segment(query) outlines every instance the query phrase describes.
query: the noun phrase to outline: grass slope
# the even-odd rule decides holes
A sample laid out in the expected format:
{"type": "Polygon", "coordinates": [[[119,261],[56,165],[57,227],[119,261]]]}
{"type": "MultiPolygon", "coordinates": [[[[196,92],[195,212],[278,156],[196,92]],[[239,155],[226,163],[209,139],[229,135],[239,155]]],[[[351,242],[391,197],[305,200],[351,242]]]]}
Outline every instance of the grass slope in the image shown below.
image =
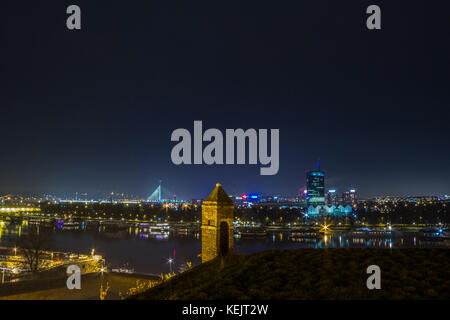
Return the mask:
{"type": "Polygon", "coordinates": [[[105,273],[103,278],[99,273],[83,275],[81,279],[81,290],[69,290],[66,284],[67,276],[56,278],[47,278],[34,280],[30,280],[13,283],[8,283],[0,286],[0,300],[99,300],[100,286],[102,283],[105,288],[107,282],[110,287],[104,300],[116,300],[120,299],[119,293],[125,294],[130,288],[135,287],[137,281],[156,281],[155,277],[151,277],[143,275],[125,274],[109,273],[105,273]]]}
{"type": "Polygon", "coordinates": [[[237,255],[221,258],[202,264],[132,298],[157,300],[178,299],[185,300],[194,299],[328,299],[450,299],[450,249],[404,249],[398,250],[376,249],[301,249],[285,251],[269,251],[248,255],[237,255]],[[381,290],[368,290],[366,284],[367,277],[366,268],[373,263],[381,268],[381,290]]]}

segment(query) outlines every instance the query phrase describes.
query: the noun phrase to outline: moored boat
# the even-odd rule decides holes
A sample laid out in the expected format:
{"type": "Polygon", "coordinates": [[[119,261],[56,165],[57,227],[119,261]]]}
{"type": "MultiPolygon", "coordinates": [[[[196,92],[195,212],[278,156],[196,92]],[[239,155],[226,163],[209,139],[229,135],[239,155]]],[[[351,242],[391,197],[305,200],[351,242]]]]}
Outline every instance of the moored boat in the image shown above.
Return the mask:
{"type": "Polygon", "coordinates": [[[350,230],[346,235],[347,235],[347,237],[370,238],[392,238],[401,237],[402,233],[389,227],[387,228],[374,228],[364,227],[362,228],[358,228],[350,230]]]}
{"type": "Polygon", "coordinates": [[[236,233],[241,237],[263,237],[267,236],[267,229],[260,227],[243,227],[245,228],[240,228],[236,230],[236,233]]]}
{"type": "Polygon", "coordinates": [[[442,241],[450,239],[450,230],[448,229],[437,228],[437,227],[432,226],[430,227],[426,227],[422,229],[419,231],[419,235],[421,238],[421,240],[430,241],[442,241]]]}
{"type": "Polygon", "coordinates": [[[315,229],[301,229],[299,230],[291,231],[289,237],[292,239],[311,238],[309,239],[317,238],[321,238],[324,236],[319,233],[319,230],[315,229]]]}

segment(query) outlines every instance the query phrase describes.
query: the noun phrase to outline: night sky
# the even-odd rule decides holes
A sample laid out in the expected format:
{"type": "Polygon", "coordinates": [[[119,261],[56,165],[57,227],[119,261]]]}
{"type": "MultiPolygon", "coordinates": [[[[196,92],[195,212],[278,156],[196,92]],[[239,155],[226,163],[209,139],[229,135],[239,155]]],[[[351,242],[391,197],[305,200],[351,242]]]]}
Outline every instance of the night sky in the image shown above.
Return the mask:
{"type": "Polygon", "coordinates": [[[362,197],[382,195],[441,195],[450,193],[450,111],[450,6],[448,1],[300,1],[244,1],[240,0],[214,1],[2,1],[0,5],[1,61],[0,95],[1,121],[0,193],[21,192],[126,192],[148,197],[160,180],[180,198],[203,198],[220,181],[228,193],[254,192],[294,194],[305,185],[305,170],[313,168],[318,157],[326,174],[326,188],[336,188],[339,193],[354,186],[362,197]],[[193,120],[203,120],[203,128],[257,128],[280,128],[280,170],[276,176],[259,176],[260,165],[175,166],[171,163],[170,152],[175,143],[170,141],[172,130],[184,127],[193,132],[193,120]],[[80,5],[82,13],[82,30],[72,32],[66,28],[66,8],[71,4],[80,5]],[[382,30],[370,31],[366,28],[366,7],[371,4],[380,5],[382,12],[382,30]]]}

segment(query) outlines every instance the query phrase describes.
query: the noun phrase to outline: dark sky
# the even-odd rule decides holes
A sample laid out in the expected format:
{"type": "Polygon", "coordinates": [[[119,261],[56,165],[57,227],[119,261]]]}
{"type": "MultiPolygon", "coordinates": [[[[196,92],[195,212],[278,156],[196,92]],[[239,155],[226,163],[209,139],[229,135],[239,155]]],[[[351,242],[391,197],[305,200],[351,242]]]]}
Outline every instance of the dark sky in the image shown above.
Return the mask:
{"type": "Polygon", "coordinates": [[[319,0],[271,1],[230,0],[224,1],[2,1],[0,5],[1,61],[0,95],[1,121],[0,192],[101,192],[119,191],[148,196],[160,179],[181,198],[205,197],[219,180],[229,193],[257,192],[293,194],[305,184],[305,170],[312,168],[318,156],[326,176],[326,187],[342,190],[356,187],[361,196],[445,194],[450,192],[449,110],[450,6],[447,1],[323,1],[319,0]],[[280,128],[280,170],[277,176],[259,176],[260,165],[174,166],[170,159],[170,133],[179,127],[193,131],[193,120],[203,120],[204,128],[280,128]],[[69,31],[66,27],[66,7],[71,4],[80,5],[82,12],[82,31],[69,31]],[[377,3],[382,9],[382,30],[370,31],[366,28],[366,7],[377,3]]]}

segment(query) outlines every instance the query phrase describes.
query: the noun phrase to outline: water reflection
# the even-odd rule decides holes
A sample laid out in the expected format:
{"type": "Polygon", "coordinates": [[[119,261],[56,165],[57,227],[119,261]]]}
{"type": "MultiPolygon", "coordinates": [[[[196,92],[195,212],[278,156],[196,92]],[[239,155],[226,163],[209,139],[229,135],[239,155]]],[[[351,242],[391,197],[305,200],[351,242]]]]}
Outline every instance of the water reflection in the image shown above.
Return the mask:
{"type": "MultiPolygon", "coordinates": [[[[194,265],[200,263],[201,243],[200,239],[201,235],[199,230],[185,227],[170,227],[166,225],[154,226],[139,225],[135,226],[123,225],[116,226],[105,224],[92,224],[83,222],[79,223],[57,224],[51,227],[51,250],[84,254],[90,253],[93,248],[101,255],[106,258],[106,262],[110,267],[115,268],[128,264],[134,268],[136,272],[153,274],[168,273],[169,269],[167,262],[168,257],[174,260],[174,266],[183,266],[189,261],[194,265]]],[[[280,250],[306,248],[383,248],[387,249],[444,247],[443,242],[426,242],[421,240],[416,233],[402,233],[401,237],[391,235],[365,236],[344,232],[322,233],[305,231],[299,233],[284,231],[270,231],[264,236],[247,237],[235,236],[235,252],[245,254],[268,250],[280,250]]],[[[31,224],[24,221],[20,224],[12,224],[6,223],[0,224],[0,247],[14,247],[17,239],[31,224]]]]}

